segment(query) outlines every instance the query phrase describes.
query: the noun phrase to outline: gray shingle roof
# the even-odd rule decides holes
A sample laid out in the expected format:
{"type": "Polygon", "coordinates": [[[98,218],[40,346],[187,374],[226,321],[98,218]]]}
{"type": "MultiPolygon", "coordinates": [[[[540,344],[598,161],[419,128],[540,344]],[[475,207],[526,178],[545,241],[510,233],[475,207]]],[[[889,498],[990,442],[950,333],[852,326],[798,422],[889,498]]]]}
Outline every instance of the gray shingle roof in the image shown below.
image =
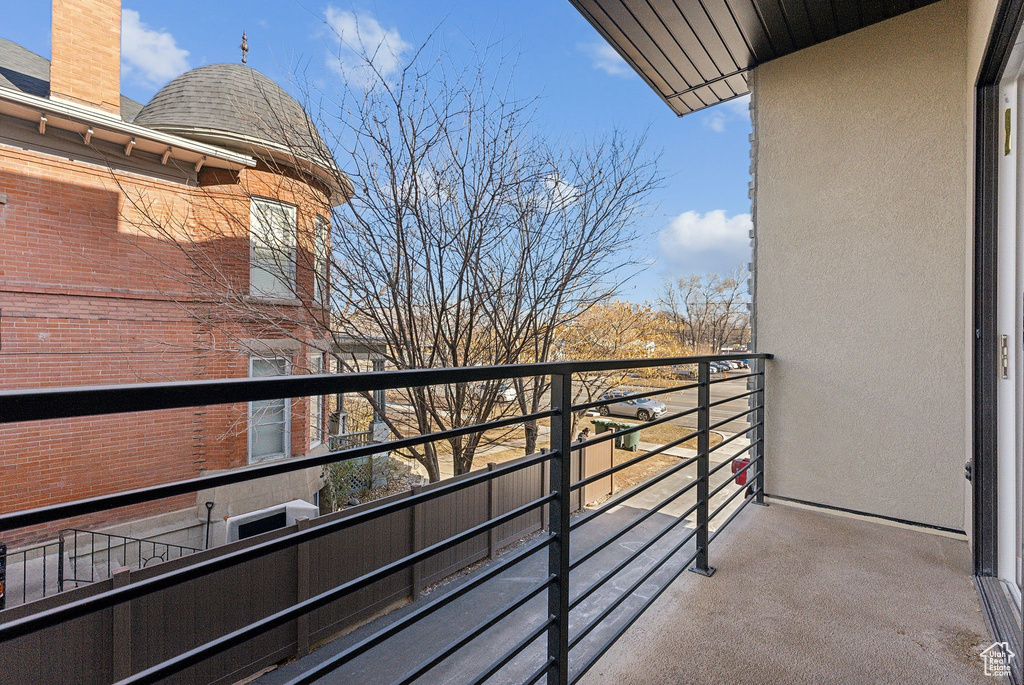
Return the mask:
{"type": "MultiPolygon", "coordinates": [[[[27,94],[42,97],[48,97],[50,89],[49,82],[49,60],[7,39],[0,38],[0,88],[7,88],[20,91],[27,94]]],[[[131,122],[143,105],[121,94],[120,99],[121,118],[131,122]]]]}
{"type": "Polygon", "coordinates": [[[231,141],[238,136],[269,143],[311,161],[324,158],[328,153],[320,135],[300,104],[272,80],[251,68],[240,64],[216,64],[199,67],[182,74],[163,87],[137,115],[134,123],[184,136],[215,137],[217,132],[231,134],[217,144],[246,149],[244,141],[231,141]]]}

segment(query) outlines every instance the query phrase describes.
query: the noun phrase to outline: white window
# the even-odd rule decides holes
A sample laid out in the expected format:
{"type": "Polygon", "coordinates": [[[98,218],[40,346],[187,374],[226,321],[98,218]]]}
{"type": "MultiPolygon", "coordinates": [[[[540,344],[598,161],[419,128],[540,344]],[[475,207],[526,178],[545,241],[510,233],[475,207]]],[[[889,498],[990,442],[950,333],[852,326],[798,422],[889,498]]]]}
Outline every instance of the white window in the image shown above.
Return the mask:
{"type": "Polygon", "coordinates": [[[250,294],[265,297],[295,298],[296,231],[296,207],[264,199],[252,199],[250,206],[250,294]]]}
{"type": "Polygon", "coordinates": [[[329,235],[329,221],[320,215],[315,217],[314,224],[315,235],[314,240],[315,258],[314,271],[314,285],[313,298],[315,302],[322,302],[327,290],[329,235]]]}
{"type": "MultiPolygon", "coordinates": [[[[310,396],[309,401],[310,411],[309,422],[310,430],[309,441],[310,449],[322,443],[323,421],[324,396],[310,396]]],[[[310,372],[313,374],[320,374],[324,372],[323,356],[318,353],[310,356],[310,372]]]]}
{"type": "MultiPolygon", "coordinates": [[[[286,398],[249,402],[249,462],[253,463],[265,460],[288,457],[290,450],[290,400],[286,398]]],[[[254,378],[287,375],[290,371],[289,359],[282,357],[250,357],[250,376],[254,378]]]]}

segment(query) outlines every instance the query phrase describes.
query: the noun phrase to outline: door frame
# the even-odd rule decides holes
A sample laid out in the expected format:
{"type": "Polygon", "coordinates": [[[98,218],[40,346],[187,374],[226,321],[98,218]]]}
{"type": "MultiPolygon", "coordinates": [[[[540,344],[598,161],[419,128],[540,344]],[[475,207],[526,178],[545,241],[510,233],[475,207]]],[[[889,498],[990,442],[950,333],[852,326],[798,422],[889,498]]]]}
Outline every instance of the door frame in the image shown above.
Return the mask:
{"type": "MultiPolygon", "coordinates": [[[[974,198],[973,317],[972,449],[970,462],[972,499],[972,547],[975,582],[988,626],[995,640],[1008,642],[1016,647],[1015,652],[1021,654],[1020,631],[1012,605],[998,578],[998,460],[996,399],[999,380],[998,281],[998,188],[1001,116],[1000,85],[1014,45],[1024,23],[1024,0],[999,0],[975,89],[974,111],[975,119],[974,198]]],[[[1020,662],[1016,661],[1010,681],[1021,682],[1020,662]]]]}
{"type": "Polygon", "coordinates": [[[1000,127],[1000,84],[1015,41],[1024,23],[1024,0],[1000,0],[975,88],[973,311],[972,459],[970,467],[972,490],[972,533],[973,567],[975,576],[995,576],[997,572],[997,537],[998,515],[997,486],[997,426],[996,399],[999,376],[999,337],[997,323],[998,181],[1000,127]]]}

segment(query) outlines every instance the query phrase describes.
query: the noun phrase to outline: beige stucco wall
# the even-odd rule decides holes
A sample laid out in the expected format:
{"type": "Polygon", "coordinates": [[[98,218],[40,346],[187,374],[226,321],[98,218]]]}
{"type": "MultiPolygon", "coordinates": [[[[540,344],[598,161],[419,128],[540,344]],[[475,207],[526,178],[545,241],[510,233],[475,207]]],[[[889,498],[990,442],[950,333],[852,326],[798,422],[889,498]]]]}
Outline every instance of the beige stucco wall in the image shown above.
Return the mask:
{"type": "Polygon", "coordinates": [[[965,528],[964,464],[969,435],[969,325],[971,76],[968,72],[967,3],[962,0],[944,1],[758,67],[756,79],[756,197],[757,348],[778,355],[769,369],[767,412],[767,491],[774,494],[961,530],[965,528]]]}

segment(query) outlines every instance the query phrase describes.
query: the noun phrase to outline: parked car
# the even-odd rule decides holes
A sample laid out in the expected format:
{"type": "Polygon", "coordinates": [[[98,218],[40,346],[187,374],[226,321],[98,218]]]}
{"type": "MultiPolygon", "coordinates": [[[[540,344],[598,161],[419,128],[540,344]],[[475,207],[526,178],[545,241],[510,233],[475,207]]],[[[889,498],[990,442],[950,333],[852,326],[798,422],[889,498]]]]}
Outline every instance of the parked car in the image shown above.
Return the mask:
{"type": "MultiPolygon", "coordinates": [[[[600,406],[599,412],[603,416],[615,415],[632,417],[642,421],[652,420],[666,413],[667,407],[663,402],[649,398],[623,400],[600,406]]],[[[626,391],[614,390],[607,392],[601,396],[600,400],[612,400],[622,398],[630,394],[626,391]]]]}
{"type": "MultiPolygon", "coordinates": [[[[517,393],[514,387],[510,385],[504,384],[497,388],[496,399],[499,402],[511,403],[517,399],[517,393]]],[[[474,396],[478,399],[482,398],[485,394],[486,386],[482,384],[474,387],[473,392],[474,396]]]]}
{"type": "Polygon", "coordinates": [[[689,378],[696,379],[698,376],[698,365],[694,364],[688,364],[684,365],[676,365],[671,368],[672,373],[679,378],[689,378]]]}
{"type": "MultiPolygon", "coordinates": [[[[699,364],[691,364],[689,365],[678,365],[671,368],[678,377],[695,380],[699,378],[699,364]]],[[[709,373],[712,378],[719,376],[726,370],[724,363],[716,362],[709,363],[709,373]]]]}

